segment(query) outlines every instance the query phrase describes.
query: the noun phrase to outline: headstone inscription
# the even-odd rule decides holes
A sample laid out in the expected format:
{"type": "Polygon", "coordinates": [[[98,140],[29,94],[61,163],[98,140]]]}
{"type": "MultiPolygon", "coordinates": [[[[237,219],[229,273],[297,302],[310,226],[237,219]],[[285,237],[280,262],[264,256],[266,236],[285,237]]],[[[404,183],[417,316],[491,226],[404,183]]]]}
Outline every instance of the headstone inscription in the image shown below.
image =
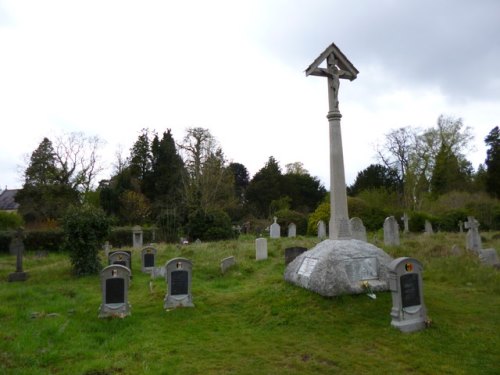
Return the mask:
{"type": "Polygon", "coordinates": [[[273,219],[274,221],[272,225],[271,223],[270,230],[270,238],[280,238],[280,226],[277,222],[277,217],[274,217],[273,219]]]}
{"type": "Polygon", "coordinates": [[[255,242],[256,248],[256,259],[257,261],[262,260],[264,260],[268,258],[267,240],[268,239],[260,237],[262,238],[257,238],[255,242]]]}
{"type": "Polygon", "coordinates": [[[24,244],[23,239],[24,235],[22,227],[16,231],[15,236],[11,239],[10,248],[10,252],[16,254],[16,271],[9,274],[8,279],[9,282],[18,281],[25,281],[28,277],[28,273],[23,271],[23,262],[24,244]]]}
{"type": "Polygon", "coordinates": [[[154,267],[155,267],[155,263],[157,251],[157,249],[151,246],[147,246],[141,250],[142,268],[142,272],[147,273],[151,273],[154,267]]]}
{"type": "Polygon", "coordinates": [[[393,306],[390,314],[392,318],[391,325],[399,329],[403,332],[411,332],[420,330],[424,328],[427,320],[427,313],[423,298],[423,293],[422,274],[423,266],[418,260],[408,257],[401,257],[394,260],[387,266],[389,277],[389,285],[392,295],[393,306]]]}
{"type": "Polygon", "coordinates": [[[296,224],[294,223],[290,223],[288,226],[288,236],[289,238],[293,238],[296,237],[296,224]]]}
{"type": "Polygon", "coordinates": [[[321,239],[325,239],[327,235],[326,234],[326,225],[324,221],[320,220],[317,224],[318,230],[318,238],[321,239]]]}
{"type": "Polygon", "coordinates": [[[399,226],[394,216],[390,216],[385,219],[383,227],[384,233],[384,244],[390,246],[399,246],[400,244],[399,233],[399,226]]]}
{"type": "Polygon", "coordinates": [[[132,234],[133,244],[133,248],[142,248],[143,246],[143,231],[141,227],[137,225],[132,228],[132,234]]]}
{"type": "Polygon", "coordinates": [[[185,258],[174,258],[167,262],[165,266],[165,277],[167,285],[167,292],[164,301],[164,308],[168,310],[179,307],[194,307],[192,300],[191,288],[192,278],[192,262],[185,258]]]}
{"type": "Polygon", "coordinates": [[[366,229],[362,221],[359,217],[354,217],[349,220],[350,229],[352,238],[355,239],[367,242],[367,238],[366,229]]]}
{"type": "Polygon", "coordinates": [[[102,300],[99,311],[99,318],[110,317],[118,317],[122,318],[131,314],[130,313],[131,307],[128,301],[128,292],[131,274],[130,273],[130,269],[120,264],[114,264],[108,266],[101,271],[100,275],[102,296],[102,300]]]}
{"type": "Polygon", "coordinates": [[[482,248],[482,244],[480,235],[478,229],[480,225],[478,221],[473,217],[469,215],[468,220],[464,225],[466,229],[468,229],[466,236],[466,249],[471,250],[477,252],[482,248]]]}
{"type": "Polygon", "coordinates": [[[303,247],[291,247],[285,249],[285,265],[287,265],[291,262],[298,256],[307,251],[307,248],[303,247]]]}
{"type": "Polygon", "coordinates": [[[234,256],[229,256],[231,257],[227,257],[221,260],[220,264],[221,272],[222,273],[224,274],[229,268],[233,267],[236,263],[234,256]]]}
{"type": "Polygon", "coordinates": [[[115,251],[110,251],[108,257],[108,264],[110,265],[117,264],[122,265],[126,267],[131,271],[132,270],[131,261],[132,256],[131,255],[131,251],[121,250],[117,250],[115,251]]]}

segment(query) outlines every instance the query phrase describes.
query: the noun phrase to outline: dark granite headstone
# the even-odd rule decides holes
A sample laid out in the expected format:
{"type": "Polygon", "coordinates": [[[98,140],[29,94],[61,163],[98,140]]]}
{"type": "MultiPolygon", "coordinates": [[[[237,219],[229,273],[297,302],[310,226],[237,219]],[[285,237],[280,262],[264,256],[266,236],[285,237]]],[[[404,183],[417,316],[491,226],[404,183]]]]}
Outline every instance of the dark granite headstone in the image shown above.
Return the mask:
{"type": "Polygon", "coordinates": [[[130,269],[128,267],[118,264],[112,264],[103,269],[100,274],[102,298],[102,301],[99,310],[99,318],[110,317],[124,317],[130,315],[130,311],[131,307],[128,301],[128,292],[131,275],[130,269]]]}
{"type": "Polygon", "coordinates": [[[164,309],[170,309],[178,307],[194,307],[192,300],[191,290],[192,270],[192,263],[190,260],[183,258],[174,258],[165,264],[165,276],[167,284],[167,293],[164,300],[164,309]]]}

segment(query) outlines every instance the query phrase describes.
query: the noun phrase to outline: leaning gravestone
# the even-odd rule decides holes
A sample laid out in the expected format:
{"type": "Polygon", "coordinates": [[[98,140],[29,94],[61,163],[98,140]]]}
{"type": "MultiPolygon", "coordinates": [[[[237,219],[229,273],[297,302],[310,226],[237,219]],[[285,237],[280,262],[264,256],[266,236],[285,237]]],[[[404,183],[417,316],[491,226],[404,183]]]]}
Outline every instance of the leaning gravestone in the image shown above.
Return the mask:
{"type": "Polygon", "coordinates": [[[399,233],[399,226],[394,216],[390,216],[385,219],[383,227],[384,233],[384,244],[390,246],[399,246],[400,244],[399,233]]]}
{"type": "Polygon", "coordinates": [[[221,273],[224,274],[229,268],[233,267],[236,263],[234,256],[229,256],[231,257],[227,257],[221,260],[220,265],[221,273]]]}
{"type": "Polygon", "coordinates": [[[290,223],[288,226],[288,237],[291,238],[295,238],[296,236],[296,224],[294,223],[290,223]]]}
{"type": "Polygon", "coordinates": [[[103,269],[100,274],[102,297],[102,302],[99,311],[99,318],[110,317],[118,317],[122,318],[129,315],[131,307],[128,301],[128,292],[131,274],[130,273],[130,269],[122,265],[114,264],[103,269]]]}
{"type": "Polygon", "coordinates": [[[422,274],[423,266],[418,260],[407,257],[401,257],[394,260],[388,265],[389,279],[389,284],[392,295],[393,306],[391,312],[392,321],[391,325],[399,329],[403,332],[411,332],[420,330],[424,328],[427,320],[427,313],[423,298],[423,293],[422,274]]]}
{"type": "Polygon", "coordinates": [[[274,222],[270,227],[270,238],[280,238],[280,226],[277,222],[277,217],[274,217],[274,222]]]}
{"type": "Polygon", "coordinates": [[[287,265],[293,261],[296,257],[302,254],[306,251],[307,251],[307,248],[303,247],[291,247],[285,249],[285,265],[287,265]]]}
{"type": "Polygon", "coordinates": [[[324,221],[320,220],[317,224],[318,230],[318,238],[320,239],[324,239],[327,237],[326,232],[326,225],[324,221]]]}
{"type": "Polygon", "coordinates": [[[151,273],[155,266],[156,255],[157,253],[157,249],[151,246],[147,246],[141,250],[142,268],[142,272],[147,273],[151,273]]]}
{"type": "Polygon", "coordinates": [[[25,281],[28,277],[28,273],[23,271],[23,262],[24,244],[23,239],[24,235],[23,233],[23,229],[19,229],[11,240],[10,247],[10,252],[16,254],[16,271],[9,274],[8,279],[9,282],[18,281],[25,281]]]}
{"type": "Polygon", "coordinates": [[[477,252],[482,248],[481,238],[478,230],[480,223],[473,217],[469,215],[467,223],[465,221],[465,228],[469,230],[466,235],[466,249],[471,250],[477,252]]]}
{"type": "Polygon", "coordinates": [[[257,238],[255,242],[256,248],[256,261],[268,259],[268,256],[267,242],[266,238],[257,238]]]}
{"type": "Polygon", "coordinates": [[[500,268],[500,261],[497,254],[496,250],[494,248],[490,248],[488,249],[483,249],[479,250],[479,258],[481,263],[485,265],[494,267],[496,268],[500,268]]]}
{"type": "Polygon", "coordinates": [[[164,308],[168,310],[179,307],[194,307],[192,300],[191,288],[192,278],[192,263],[190,260],[183,258],[174,258],[165,264],[165,270],[166,274],[165,277],[167,285],[167,293],[164,300],[164,308]]]}
{"type": "Polygon", "coordinates": [[[131,266],[131,252],[129,251],[124,251],[121,250],[117,251],[113,251],[109,253],[108,258],[108,263],[109,265],[118,264],[126,267],[130,270],[132,269],[131,266]]]}
{"type": "Polygon", "coordinates": [[[366,242],[367,238],[366,229],[361,219],[357,217],[354,217],[349,220],[350,229],[351,233],[353,239],[361,240],[366,242]]]}
{"type": "Polygon", "coordinates": [[[134,226],[132,229],[133,248],[142,248],[143,244],[143,231],[141,227],[139,226],[134,226]]]}

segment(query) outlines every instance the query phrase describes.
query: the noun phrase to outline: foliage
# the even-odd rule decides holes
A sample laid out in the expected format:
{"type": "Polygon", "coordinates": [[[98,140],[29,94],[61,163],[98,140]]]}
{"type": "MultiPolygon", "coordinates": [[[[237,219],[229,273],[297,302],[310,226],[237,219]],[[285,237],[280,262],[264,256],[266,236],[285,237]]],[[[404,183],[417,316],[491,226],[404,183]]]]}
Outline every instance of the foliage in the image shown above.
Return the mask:
{"type": "Polygon", "coordinates": [[[288,226],[293,222],[296,226],[296,235],[305,235],[307,231],[307,225],[308,223],[306,215],[300,212],[288,209],[282,209],[275,212],[275,214],[278,219],[278,223],[280,226],[283,237],[287,235],[288,226]]]}
{"type": "Polygon", "coordinates": [[[98,252],[104,240],[109,233],[109,221],[102,210],[88,205],[82,206],[72,206],[67,212],[63,221],[65,240],[64,248],[70,252],[70,260],[75,274],[80,276],[90,274],[95,274],[99,272],[101,267],[98,256],[98,252]]]}
{"type": "Polygon", "coordinates": [[[124,191],[120,196],[120,212],[121,216],[126,223],[131,224],[135,224],[140,225],[146,222],[151,212],[151,205],[148,199],[142,194],[137,192],[131,191],[124,191]]]}
{"type": "Polygon", "coordinates": [[[484,141],[488,147],[487,152],[487,156],[485,162],[487,168],[486,173],[486,186],[487,190],[492,196],[500,199],[500,130],[498,126],[492,129],[484,141]]]}
{"type": "Polygon", "coordinates": [[[317,205],[325,198],[326,190],[317,177],[312,176],[304,170],[300,173],[294,172],[295,173],[289,172],[282,176],[281,191],[281,195],[289,197],[291,199],[290,206],[291,209],[302,212],[306,214],[312,212],[317,205]]]}
{"type": "Polygon", "coordinates": [[[246,197],[251,206],[255,207],[256,212],[259,217],[268,217],[270,213],[269,208],[272,201],[280,198],[282,189],[281,188],[282,175],[281,170],[277,161],[273,156],[270,156],[265,166],[256,173],[248,185],[246,197]]]}
{"type": "Polygon", "coordinates": [[[375,206],[369,204],[361,198],[356,198],[348,197],[348,211],[350,217],[359,217],[363,222],[363,224],[367,230],[372,231],[376,231],[382,228],[385,218],[389,216],[388,212],[377,205],[375,206]]]}
{"type": "Polygon", "coordinates": [[[15,229],[22,226],[23,224],[23,220],[21,216],[17,213],[15,212],[10,212],[0,211],[0,230],[15,229]]]}
{"type": "Polygon", "coordinates": [[[320,204],[316,209],[316,210],[309,215],[307,229],[307,235],[317,235],[318,229],[318,225],[319,221],[323,221],[327,226],[330,219],[330,202],[325,201],[320,204]]]}
{"type": "Polygon", "coordinates": [[[190,215],[187,231],[188,235],[191,240],[199,239],[203,241],[208,241],[223,240],[233,238],[235,234],[232,226],[230,217],[222,210],[211,210],[207,212],[201,210],[197,210],[190,215]]]}
{"type": "Polygon", "coordinates": [[[347,190],[348,194],[352,196],[358,195],[361,191],[384,188],[389,191],[399,191],[399,184],[397,172],[395,169],[379,164],[372,164],[365,169],[365,170],[358,172],[355,182],[347,190]]]}
{"type": "Polygon", "coordinates": [[[26,231],[24,241],[25,248],[35,251],[61,251],[61,245],[64,241],[64,233],[61,229],[57,228],[52,229],[34,230],[26,231]]]}
{"type": "Polygon", "coordinates": [[[440,231],[455,232],[459,231],[459,222],[464,223],[467,219],[467,209],[454,209],[453,210],[449,210],[441,213],[440,215],[436,217],[435,223],[437,224],[437,227],[440,231]]]}
{"type": "Polygon", "coordinates": [[[431,192],[435,195],[440,195],[452,191],[463,191],[467,190],[471,183],[471,179],[472,169],[469,162],[465,161],[460,162],[459,158],[455,155],[447,145],[443,144],[440,149],[436,157],[435,164],[430,182],[431,192]]]}
{"type": "Polygon", "coordinates": [[[427,213],[423,212],[414,211],[409,213],[409,230],[412,232],[421,233],[423,232],[425,228],[425,224],[426,220],[430,222],[431,222],[434,228],[437,220],[434,216],[433,216],[427,213]]]}

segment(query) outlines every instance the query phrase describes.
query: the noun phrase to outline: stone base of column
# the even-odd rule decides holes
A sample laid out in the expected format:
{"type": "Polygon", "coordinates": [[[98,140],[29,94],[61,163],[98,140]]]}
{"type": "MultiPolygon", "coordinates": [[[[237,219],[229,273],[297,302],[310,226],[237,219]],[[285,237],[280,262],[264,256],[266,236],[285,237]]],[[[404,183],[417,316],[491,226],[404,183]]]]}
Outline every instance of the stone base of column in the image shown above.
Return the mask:
{"type": "Polygon", "coordinates": [[[20,281],[26,281],[28,277],[28,273],[24,272],[15,272],[10,274],[9,273],[8,280],[9,282],[20,281]]]}

